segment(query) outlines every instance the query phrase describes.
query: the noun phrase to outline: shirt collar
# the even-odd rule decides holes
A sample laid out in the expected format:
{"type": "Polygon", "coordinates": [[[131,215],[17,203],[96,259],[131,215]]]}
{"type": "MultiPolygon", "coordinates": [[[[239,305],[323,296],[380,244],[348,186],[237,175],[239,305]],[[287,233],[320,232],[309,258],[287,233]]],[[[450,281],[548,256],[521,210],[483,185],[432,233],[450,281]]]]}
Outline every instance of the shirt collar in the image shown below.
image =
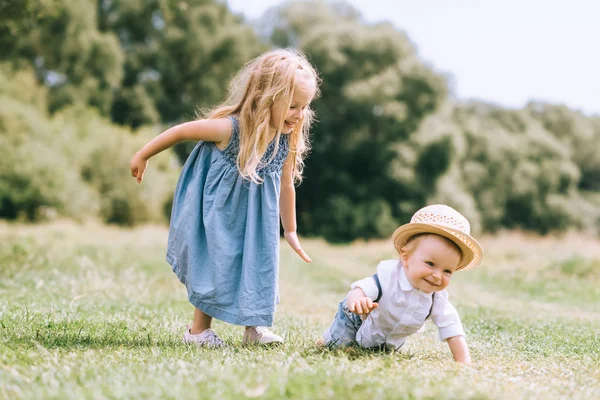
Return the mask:
{"type": "Polygon", "coordinates": [[[399,267],[400,271],[399,272],[399,278],[398,278],[401,289],[406,292],[415,291],[418,293],[427,297],[431,297],[432,293],[426,293],[416,288],[414,288],[408,279],[405,274],[404,267],[401,261],[400,260],[399,267]]]}
{"type": "Polygon", "coordinates": [[[404,267],[400,261],[399,267],[400,271],[399,272],[399,282],[400,286],[403,291],[409,291],[416,290],[411,284],[406,276],[404,271],[404,267]]]}

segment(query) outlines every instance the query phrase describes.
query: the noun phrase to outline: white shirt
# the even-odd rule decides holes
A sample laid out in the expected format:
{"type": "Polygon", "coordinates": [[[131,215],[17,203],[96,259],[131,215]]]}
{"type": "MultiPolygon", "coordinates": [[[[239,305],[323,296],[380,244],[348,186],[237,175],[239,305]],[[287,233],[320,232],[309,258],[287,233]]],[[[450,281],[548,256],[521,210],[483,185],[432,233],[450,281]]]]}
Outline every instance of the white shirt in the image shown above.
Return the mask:
{"type": "MultiPolygon", "coordinates": [[[[414,288],[410,283],[405,274],[401,263],[397,260],[388,260],[378,263],[377,272],[382,290],[382,296],[379,302],[379,307],[373,310],[363,322],[356,335],[357,343],[364,347],[373,347],[385,344],[391,347],[398,348],[403,345],[407,337],[416,332],[423,326],[432,304],[432,295],[414,288]]],[[[430,320],[438,327],[440,341],[456,336],[465,334],[457,311],[448,300],[448,294],[446,290],[436,292],[430,320]]],[[[378,289],[373,276],[352,283],[351,288],[360,287],[370,299],[375,300],[378,295],[378,289]]]]}

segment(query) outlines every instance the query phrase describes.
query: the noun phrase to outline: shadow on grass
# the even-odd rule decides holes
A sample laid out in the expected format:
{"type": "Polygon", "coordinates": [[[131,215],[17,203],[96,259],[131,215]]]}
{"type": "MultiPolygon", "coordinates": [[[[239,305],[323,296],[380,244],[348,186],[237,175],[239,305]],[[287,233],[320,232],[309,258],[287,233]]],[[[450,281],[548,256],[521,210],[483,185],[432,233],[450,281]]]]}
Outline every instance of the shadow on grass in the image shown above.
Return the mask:
{"type": "Polygon", "coordinates": [[[15,345],[19,346],[36,347],[40,345],[47,348],[90,348],[94,349],[111,347],[126,348],[157,347],[171,348],[182,345],[179,339],[168,332],[151,332],[149,328],[136,326],[132,327],[127,321],[106,322],[101,324],[83,320],[47,320],[41,315],[29,315],[25,318],[10,318],[0,319],[0,335],[3,339],[4,345],[8,346],[15,345]]]}
{"type": "Polygon", "coordinates": [[[29,334],[10,337],[3,343],[8,346],[12,344],[21,346],[23,345],[33,347],[40,345],[48,349],[57,348],[69,349],[86,348],[92,349],[109,348],[135,348],[152,347],[173,348],[181,346],[183,344],[174,338],[157,338],[153,337],[149,334],[120,335],[108,333],[93,334],[87,333],[82,330],[78,332],[45,332],[37,331],[29,334]]]}
{"type": "Polygon", "coordinates": [[[344,347],[332,348],[331,346],[327,346],[315,344],[316,345],[305,348],[301,353],[304,356],[311,356],[313,357],[322,356],[346,358],[350,360],[356,360],[373,358],[378,357],[392,357],[396,359],[411,359],[415,355],[399,350],[393,350],[385,347],[363,348],[356,345],[344,347]]]}

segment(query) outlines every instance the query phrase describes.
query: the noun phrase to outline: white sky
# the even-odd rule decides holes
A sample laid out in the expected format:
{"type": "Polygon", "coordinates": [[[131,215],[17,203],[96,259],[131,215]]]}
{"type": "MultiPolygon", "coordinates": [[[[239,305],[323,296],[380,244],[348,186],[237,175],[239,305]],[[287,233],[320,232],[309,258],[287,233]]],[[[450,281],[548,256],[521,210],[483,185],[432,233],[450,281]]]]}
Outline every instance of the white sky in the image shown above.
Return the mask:
{"type": "MultiPolygon", "coordinates": [[[[478,98],[508,107],[521,107],[531,99],[563,104],[590,114],[600,114],[600,1],[591,0],[346,0],[358,8],[368,22],[389,20],[406,32],[416,46],[421,57],[437,70],[453,75],[453,91],[459,99],[478,98]]],[[[245,14],[248,19],[259,18],[267,8],[281,4],[283,0],[226,0],[233,12],[245,14]]]]}

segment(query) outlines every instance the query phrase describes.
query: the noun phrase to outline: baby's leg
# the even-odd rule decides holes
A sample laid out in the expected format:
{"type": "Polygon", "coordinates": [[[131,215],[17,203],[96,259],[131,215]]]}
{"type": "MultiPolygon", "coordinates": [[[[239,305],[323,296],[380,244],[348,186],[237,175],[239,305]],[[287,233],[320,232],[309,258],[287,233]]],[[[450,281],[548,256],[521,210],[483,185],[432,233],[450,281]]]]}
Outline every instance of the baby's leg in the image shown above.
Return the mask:
{"type": "Polygon", "coordinates": [[[323,341],[325,345],[331,348],[341,347],[345,347],[356,344],[356,334],[362,323],[362,319],[357,315],[350,312],[347,306],[347,299],[345,298],[339,304],[338,310],[331,325],[323,334],[323,341]]]}

